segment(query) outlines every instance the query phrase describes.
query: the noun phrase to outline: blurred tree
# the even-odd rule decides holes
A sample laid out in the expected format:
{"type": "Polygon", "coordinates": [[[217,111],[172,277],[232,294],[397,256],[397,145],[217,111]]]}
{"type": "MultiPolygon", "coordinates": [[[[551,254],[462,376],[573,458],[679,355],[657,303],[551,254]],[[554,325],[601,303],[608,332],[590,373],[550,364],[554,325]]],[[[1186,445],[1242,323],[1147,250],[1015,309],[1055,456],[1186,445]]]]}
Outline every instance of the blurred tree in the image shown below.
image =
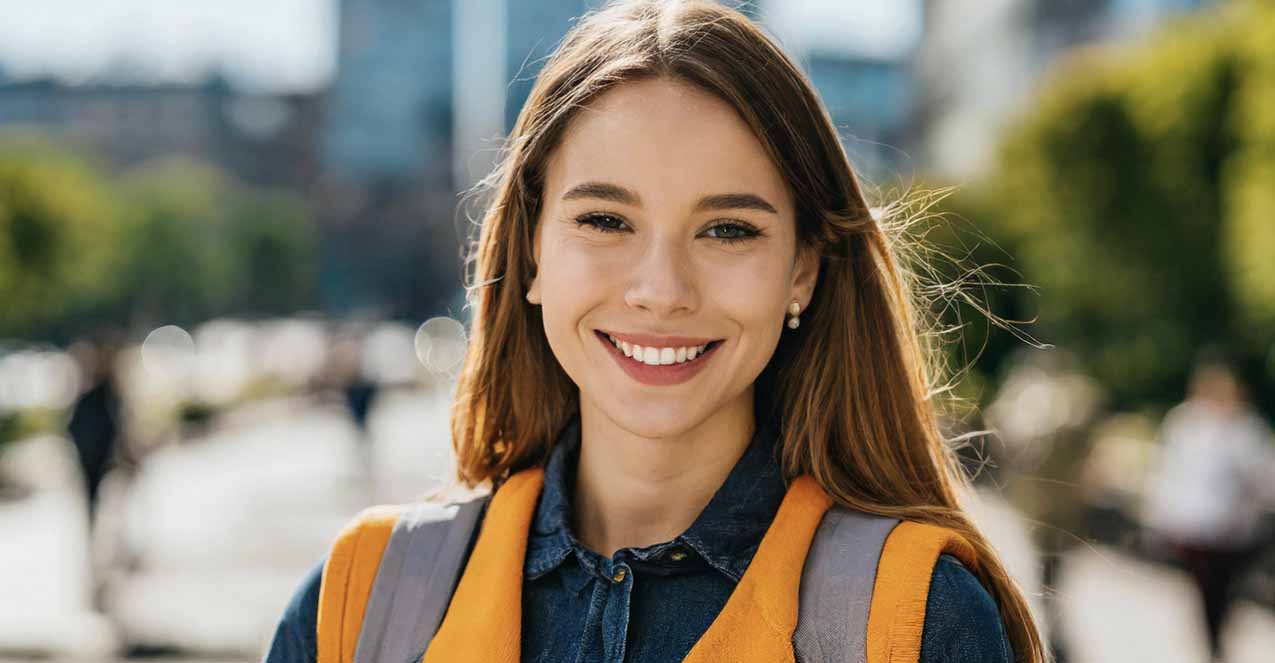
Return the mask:
{"type": "Polygon", "coordinates": [[[246,314],[273,314],[291,312],[314,305],[317,294],[319,238],[311,223],[312,215],[300,198],[294,195],[276,192],[243,192],[233,209],[229,232],[229,244],[239,269],[237,291],[232,303],[235,310],[246,314]]]}
{"type": "MultiPolygon", "coordinates": [[[[1259,368],[1275,347],[1275,223],[1269,210],[1275,209],[1275,5],[1242,2],[1181,20],[1148,41],[1131,46],[1093,48],[1070,58],[1043,87],[1039,100],[1008,134],[989,178],[957,196],[955,205],[1012,256],[1025,281],[1041,288],[1039,334],[1076,351],[1086,370],[1111,388],[1114,408],[1125,409],[1148,403],[1171,403],[1180,397],[1195,349],[1214,341],[1233,348],[1259,368]]],[[[1275,375],[1253,375],[1256,391],[1269,393],[1275,375]]],[[[975,259],[1004,260],[1004,254],[983,248],[975,259]]],[[[1027,310],[1019,290],[1012,310],[1027,310]]]]}
{"type": "MultiPolygon", "coordinates": [[[[1239,297],[1242,331],[1252,343],[1269,342],[1275,329],[1275,159],[1275,9],[1269,5],[1261,21],[1252,22],[1236,45],[1238,64],[1251,74],[1238,82],[1232,119],[1237,133],[1243,137],[1223,174],[1224,201],[1229,222],[1223,239],[1229,278],[1239,297]]],[[[1269,364],[1270,376],[1275,377],[1275,352],[1271,353],[1269,364]]]]}
{"type": "Polygon", "coordinates": [[[45,138],[17,134],[0,139],[0,336],[66,343],[91,326],[104,323],[144,329],[163,324],[189,325],[219,315],[282,315],[313,307],[317,275],[317,236],[310,211],[298,194],[257,190],[237,184],[212,166],[185,159],[167,159],[143,165],[116,178],[108,178],[87,157],[45,138]]]}
{"type": "Polygon", "coordinates": [[[229,228],[226,212],[233,203],[228,186],[220,172],[206,165],[190,161],[170,159],[142,166],[121,179],[121,190],[128,201],[128,209],[124,223],[124,241],[120,248],[125,254],[127,267],[119,276],[133,319],[145,327],[167,324],[187,325],[228,311],[235,282],[235,259],[225,238],[229,228]]]}
{"type": "Polygon", "coordinates": [[[38,337],[60,336],[73,321],[91,315],[110,294],[111,275],[118,267],[117,254],[112,250],[118,239],[119,202],[94,165],[81,156],[36,135],[12,133],[0,138],[0,337],[38,337]]]}
{"type": "Polygon", "coordinates": [[[300,197],[289,193],[253,190],[237,185],[209,165],[183,160],[166,160],[140,168],[121,183],[130,203],[126,232],[127,272],[123,275],[136,321],[146,327],[163,323],[187,324],[218,315],[254,316],[291,313],[312,306],[317,273],[316,236],[309,212],[300,197]]]}

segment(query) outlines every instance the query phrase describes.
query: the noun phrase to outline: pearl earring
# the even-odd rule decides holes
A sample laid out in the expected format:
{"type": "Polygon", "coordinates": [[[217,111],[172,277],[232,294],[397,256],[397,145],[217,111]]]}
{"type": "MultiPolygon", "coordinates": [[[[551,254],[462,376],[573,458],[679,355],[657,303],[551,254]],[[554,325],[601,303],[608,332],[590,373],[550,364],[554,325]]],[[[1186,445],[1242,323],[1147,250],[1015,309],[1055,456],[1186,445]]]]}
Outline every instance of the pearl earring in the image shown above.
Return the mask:
{"type": "Polygon", "coordinates": [[[800,311],[800,304],[795,300],[789,305],[789,312],[792,317],[788,319],[787,324],[788,328],[793,329],[797,329],[800,323],[798,315],[800,311]]]}

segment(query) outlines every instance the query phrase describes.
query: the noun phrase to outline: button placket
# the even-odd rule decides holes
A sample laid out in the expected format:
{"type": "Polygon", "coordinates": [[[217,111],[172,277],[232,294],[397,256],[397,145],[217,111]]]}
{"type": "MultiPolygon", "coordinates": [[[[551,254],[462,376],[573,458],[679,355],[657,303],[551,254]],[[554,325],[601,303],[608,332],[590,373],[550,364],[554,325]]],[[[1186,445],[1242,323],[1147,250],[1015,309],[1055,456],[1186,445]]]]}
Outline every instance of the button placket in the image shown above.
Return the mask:
{"type": "Polygon", "coordinates": [[[629,575],[630,571],[627,565],[621,563],[615,567],[614,571],[611,577],[612,581],[617,584],[622,583],[629,575]]]}
{"type": "Polygon", "coordinates": [[[631,607],[630,602],[635,580],[632,567],[628,563],[614,560],[610,567],[610,588],[603,617],[604,640],[604,660],[608,663],[623,663],[625,655],[631,607]]]}

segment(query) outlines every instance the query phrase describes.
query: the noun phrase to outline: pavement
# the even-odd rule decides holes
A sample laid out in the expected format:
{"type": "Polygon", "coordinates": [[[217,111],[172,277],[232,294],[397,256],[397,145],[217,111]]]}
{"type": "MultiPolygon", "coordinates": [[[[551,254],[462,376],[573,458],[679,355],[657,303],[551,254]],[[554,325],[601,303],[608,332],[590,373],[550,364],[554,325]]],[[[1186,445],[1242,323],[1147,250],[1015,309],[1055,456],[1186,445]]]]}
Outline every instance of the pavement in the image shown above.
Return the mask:
{"type": "Polygon", "coordinates": [[[445,469],[447,403],[429,392],[385,392],[370,421],[372,445],[366,445],[342,408],[301,400],[264,402],[226,416],[211,433],[168,446],[150,455],[133,480],[104,485],[96,543],[99,560],[89,557],[86,510],[69,441],[52,437],[14,443],[0,460],[33,489],[28,498],[0,503],[0,597],[0,653],[41,654],[105,661],[124,644],[155,650],[187,651],[206,656],[256,659],[267,646],[278,618],[305,573],[321,558],[342,526],[367,505],[409,501],[435,485],[445,469]],[[94,568],[98,573],[107,618],[92,610],[94,568]]]}
{"type": "MultiPolygon", "coordinates": [[[[1144,661],[1163,663],[1197,663],[1209,660],[1204,626],[1193,585],[1186,574],[1169,567],[1140,560],[1112,548],[1095,546],[1075,549],[1065,557],[1056,594],[1061,610],[1060,628],[1072,663],[1094,663],[1144,661]]],[[[1269,663],[1275,650],[1275,613],[1249,601],[1235,604],[1222,634],[1229,663],[1269,663]]]]}
{"type": "Polygon", "coordinates": [[[119,641],[109,621],[92,609],[90,564],[88,558],[87,513],[74,449],[62,438],[41,437],[8,444],[0,458],[0,473],[10,477],[23,477],[36,487],[24,498],[14,501],[0,501],[0,651],[53,653],[60,655],[93,658],[114,651],[119,641]]]}

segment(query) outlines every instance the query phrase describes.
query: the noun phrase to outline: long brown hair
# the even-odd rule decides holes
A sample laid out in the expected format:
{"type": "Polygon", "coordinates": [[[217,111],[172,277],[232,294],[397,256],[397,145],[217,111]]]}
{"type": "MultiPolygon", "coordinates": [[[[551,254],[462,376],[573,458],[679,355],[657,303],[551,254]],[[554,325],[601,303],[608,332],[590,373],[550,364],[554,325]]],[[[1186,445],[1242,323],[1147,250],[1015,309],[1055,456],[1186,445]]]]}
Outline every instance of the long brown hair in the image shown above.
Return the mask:
{"type": "Polygon", "coordinates": [[[940,364],[925,332],[918,291],[900,257],[908,240],[885,218],[874,218],[828,114],[807,78],[759,27],[735,10],[710,2],[640,0],[609,5],[580,18],[544,65],[507,141],[499,164],[477,190],[487,194],[477,242],[468,256],[467,286],[472,315],[470,339],[453,403],[451,429],[457,464],[454,482],[470,488],[489,482],[493,489],[515,472],[543,463],[557,432],[578,410],[578,389],[556,361],[544,333],[540,310],[523,299],[535,269],[532,246],[547,161],[575,112],[606,89],[640,78],[664,77],[694,84],[730,103],[755,132],[794,194],[799,247],[816,249],[821,257],[820,278],[798,330],[783,334],[775,353],[755,383],[758,412],[781,420],[781,464],[787,479],[810,473],[837,503],[859,510],[945,526],[962,534],[979,552],[976,573],[996,601],[1019,661],[1044,661],[1042,641],[1024,598],[992,547],[960,508],[957,491],[969,482],[943,436],[931,388],[940,364]]]}

